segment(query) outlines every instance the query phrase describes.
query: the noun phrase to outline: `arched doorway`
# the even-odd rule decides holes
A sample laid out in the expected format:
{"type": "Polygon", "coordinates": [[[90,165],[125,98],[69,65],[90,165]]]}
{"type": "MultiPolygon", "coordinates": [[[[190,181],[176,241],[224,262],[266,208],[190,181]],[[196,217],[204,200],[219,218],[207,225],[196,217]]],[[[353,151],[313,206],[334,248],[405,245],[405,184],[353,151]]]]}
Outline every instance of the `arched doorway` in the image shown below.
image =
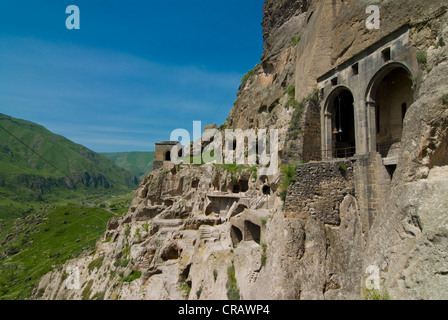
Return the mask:
{"type": "Polygon", "coordinates": [[[400,64],[393,64],[380,71],[373,79],[371,88],[368,94],[368,100],[370,105],[374,107],[374,119],[370,119],[370,127],[375,129],[371,131],[376,142],[376,150],[384,157],[393,157],[398,155],[402,135],[403,123],[407,109],[414,101],[414,94],[412,76],[408,69],[404,66],[400,64]]]}
{"type": "Polygon", "coordinates": [[[166,151],[165,154],[165,161],[171,161],[171,151],[166,151]]]}
{"type": "Polygon", "coordinates": [[[354,115],[354,99],[350,90],[344,87],[342,87],[337,89],[329,96],[326,109],[326,136],[327,134],[325,156],[335,158],[345,158],[352,157],[356,152],[355,118],[354,115]]]}

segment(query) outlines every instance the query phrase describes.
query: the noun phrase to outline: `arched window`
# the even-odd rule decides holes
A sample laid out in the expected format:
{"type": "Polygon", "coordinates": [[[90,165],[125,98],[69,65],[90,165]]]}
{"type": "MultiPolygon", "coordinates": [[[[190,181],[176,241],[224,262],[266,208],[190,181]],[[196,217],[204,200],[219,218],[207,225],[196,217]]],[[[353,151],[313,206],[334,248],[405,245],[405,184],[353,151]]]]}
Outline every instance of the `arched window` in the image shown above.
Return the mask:
{"type": "Polygon", "coordinates": [[[325,131],[326,133],[325,157],[336,158],[345,158],[353,156],[356,152],[356,138],[355,131],[354,108],[354,99],[350,90],[344,87],[340,87],[333,92],[329,97],[327,101],[326,116],[327,114],[325,131]]]}
{"type": "Polygon", "coordinates": [[[398,150],[402,135],[403,123],[408,107],[413,103],[414,91],[412,78],[410,73],[405,67],[400,64],[394,64],[382,70],[373,78],[371,87],[367,95],[367,99],[375,108],[375,123],[369,123],[376,126],[376,136],[370,138],[376,141],[376,150],[381,153],[383,157],[387,157],[394,156],[392,150],[398,150]]]}

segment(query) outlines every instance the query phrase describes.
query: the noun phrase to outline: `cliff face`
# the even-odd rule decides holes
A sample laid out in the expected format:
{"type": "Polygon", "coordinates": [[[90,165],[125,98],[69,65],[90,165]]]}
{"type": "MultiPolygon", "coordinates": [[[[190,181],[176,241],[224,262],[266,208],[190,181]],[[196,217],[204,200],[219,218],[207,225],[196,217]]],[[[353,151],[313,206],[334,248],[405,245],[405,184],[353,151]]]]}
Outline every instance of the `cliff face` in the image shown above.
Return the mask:
{"type": "Polygon", "coordinates": [[[446,271],[448,267],[447,253],[448,237],[448,219],[447,215],[448,205],[446,198],[448,187],[448,88],[447,82],[448,68],[448,48],[445,41],[448,37],[447,15],[444,15],[442,20],[432,22],[431,27],[415,35],[419,41],[432,39],[428,52],[427,68],[423,72],[416,100],[406,114],[399,165],[392,181],[390,197],[375,221],[370,233],[364,265],[376,265],[381,268],[382,281],[392,297],[399,299],[448,299],[447,287],[448,280],[446,271]],[[443,46],[438,43],[444,41],[443,46]]]}
{"type": "Polygon", "coordinates": [[[94,254],[70,261],[62,270],[56,270],[46,275],[35,290],[36,298],[174,299],[360,299],[372,266],[378,270],[380,288],[395,299],[447,298],[447,231],[448,151],[448,15],[442,1],[427,3],[400,0],[381,3],[381,30],[368,30],[365,26],[367,1],[294,1],[266,0],[264,8],[263,33],[265,41],[262,61],[247,75],[224,127],[244,129],[278,128],[283,162],[304,160],[304,150],[320,143],[320,96],[317,90],[317,78],[362,51],[405,24],[410,26],[410,47],[420,52],[420,69],[414,80],[414,102],[406,112],[397,168],[388,188],[389,192],[374,216],[369,220],[363,217],[360,203],[359,174],[356,163],[336,161],[311,163],[297,168],[294,184],[289,187],[286,207],[279,196],[279,177],[257,176],[255,168],[209,165],[197,166],[168,164],[150,174],[141,184],[125,217],[112,219],[94,254]],[[80,287],[75,289],[66,285],[76,274],[80,287]],[[66,267],[77,272],[68,274],[66,267]]]}

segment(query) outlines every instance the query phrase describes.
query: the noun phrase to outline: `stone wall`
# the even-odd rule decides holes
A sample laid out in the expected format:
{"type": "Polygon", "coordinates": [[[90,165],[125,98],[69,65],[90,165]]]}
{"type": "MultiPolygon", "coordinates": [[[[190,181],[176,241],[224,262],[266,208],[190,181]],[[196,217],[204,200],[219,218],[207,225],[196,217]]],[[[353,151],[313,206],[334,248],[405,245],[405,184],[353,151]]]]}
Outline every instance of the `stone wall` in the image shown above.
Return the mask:
{"type": "Polygon", "coordinates": [[[308,217],[312,217],[330,225],[340,225],[339,206],[348,194],[355,196],[355,181],[352,161],[342,161],[310,163],[298,167],[296,173],[296,182],[289,188],[285,203],[285,216],[289,218],[300,218],[306,220],[308,217]]]}
{"type": "Polygon", "coordinates": [[[178,150],[178,154],[180,157],[183,153],[183,148],[181,144],[180,146],[180,143],[173,141],[163,141],[165,142],[160,142],[155,144],[155,157],[153,163],[153,169],[157,169],[162,167],[165,161],[170,161],[171,159],[171,155],[169,155],[169,159],[167,159],[167,153],[170,153],[172,149],[176,146],[177,146],[178,150]]]}
{"type": "Polygon", "coordinates": [[[373,153],[363,156],[358,156],[354,167],[355,183],[355,187],[359,204],[359,208],[363,218],[363,224],[367,229],[363,231],[367,234],[371,225],[372,225],[375,217],[378,212],[384,204],[388,196],[390,189],[391,176],[388,172],[386,167],[383,163],[383,159],[379,153],[373,153]]]}

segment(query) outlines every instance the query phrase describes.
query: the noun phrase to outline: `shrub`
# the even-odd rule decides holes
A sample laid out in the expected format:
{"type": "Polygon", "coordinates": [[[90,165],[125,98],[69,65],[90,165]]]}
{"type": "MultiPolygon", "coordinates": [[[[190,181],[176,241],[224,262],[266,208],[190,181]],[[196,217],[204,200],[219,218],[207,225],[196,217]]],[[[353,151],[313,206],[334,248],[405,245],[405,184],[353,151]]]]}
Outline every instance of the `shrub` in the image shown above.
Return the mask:
{"type": "Polygon", "coordinates": [[[292,164],[282,167],[281,171],[283,175],[283,178],[279,186],[280,194],[281,199],[285,202],[286,198],[287,191],[290,185],[294,182],[295,182],[295,176],[298,165],[299,164],[292,164]]]}
{"type": "Polygon", "coordinates": [[[417,55],[417,59],[420,64],[426,65],[427,63],[427,52],[425,51],[418,51],[417,55]]]}
{"type": "Polygon", "coordinates": [[[130,234],[130,228],[129,224],[126,224],[125,231],[125,235],[127,238],[130,234]]]}
{"type": "Polygon", "coordinates": [[[266,243],[262,243],[262,249],[261,258],[261,262],[262,266],[265,266],[267,257],[266,253],[267,247],[266,243]]]}
{"type": "Polygon", "coordinates": [[[135,280],[140,278],[142,274],[142,272],[137,270],[133,270],[128,276],[125,277],[120,281],[125,282],[131,282],[135,280]]]}
{"type": "Polygon", "coordinates": [[[288,89],[285,89],[284,94],[288,94],[290,98],[291,97],[294,97],[295,95],[295,86],[293,85],[291,85],[286,88],[288,89]]]}
{"type": "Polygon", "coordinates": [[[121,267],[126,267],[129,263],[129,259],[117,259],[114,263],[114,265],[116,268],[121,267]]]}
{"type": "Polygon", "coordinates": [[[184,281],[180,282],[180,284],[179,285],[182,290],[184,290],[184,293],[187,298],[189,296],[191,291],[191,287],[187,282],[185,279],[184,281]]]}
{"type": "Polygon", "coordinates": [[[299,43],[301,39],[301,35],[295,35],[297,36],[293,36],[291,40],[292,45],[295,46],[299,43]]]}
{"type": "Polygon", "coordinates": [[[237,165],[236,163],[233,164],[216,164],[216,166],[223,168],[228,171],[231,175],[234,180],[235,176],[238,172],[250,173],[256,180],[258,170],[257,166],[255,166],[237,165]]]}
{"type": "Polygon", "coordinates": [[[235,275],[235,268],[233,262],[232,262],[231,266],[228,267],[227,272],[228,277],[227,286],[227,296],[229,300],[239,300],[240,298],[240,294],[235,275]]]}
{"type": "Polygon", "coordinates": [[[123,250],[122,252],[122,256],[125,257],[129,256],[130,254],[130,246],[126,246],[123,250]]]}
{"type": "Polygon", "coordinates": [[[93,280],[90,280],[85,287],[81,295],[82,295],[82,300],[89,300],[91,293],[91,288],[93,284],[93,280]]]}
{"type": "Polygon", "coordinates": [[[90,272],[92,272],[95,268],[100,269],[102,265],[104,258],[104,256],[102,256],[92,261],[88,266],[89,273],[90,272]]]}
{"type": "Polygon", "coordinates": [[[95,295],[90,299],[93,300],[104,300],[105,292],[106,291],[101,291],[103,292],[99,292],[95,293],[95,295]]]}
{"type": "Polygon", "coordinates": [[[291,99],[290,97],[286,103],[286,107],[288,110],[290,106],[291,107],[295,109],[297,109],[299,107],[299,103],[295,98],[291,97],[291,99]]]}
{"type": "Polygon", "coordinates": [[[347,170],[347,168],[345,164],[346,163],[339,163],[338,166],[338,170],[342,173],[340,174],[345,174],[347,170]]]}
{"type": "Polygon", "coordinates": [[[227,121],[228,121],[227,119],[226,122],[225,122],[218,127],[219,132],[220,131],[224,131],[223,130],[227,129],[228,125],[227,121]]]}
{"type": "Polygon", "coordinates": [[[134,237],[138,238],[140,240],[141,239],[140,228],[137,228],[135,232],[134,237]]]}
{"type": "Polygon", "coordinates": [[[379,290],[375,289],[368,289],[364,287],[361,289],[362,299],[365,300],[389,300],[391,299],[389,293],[384,289],[379,290]]]}
{"type": "Polygon", "coordinates": [[[215,283],[216,281],[218,276],[218,272],[215,268],[213,271],[213,276],[215,283]]]}
{"type": "Polygon", "coordinates": [[[251,80],[254,74],[254,70],[253,69],[249,71],[244,75],[243,76],[241,80],[241,84],[245,84],[248,80],[251,80]]]}

